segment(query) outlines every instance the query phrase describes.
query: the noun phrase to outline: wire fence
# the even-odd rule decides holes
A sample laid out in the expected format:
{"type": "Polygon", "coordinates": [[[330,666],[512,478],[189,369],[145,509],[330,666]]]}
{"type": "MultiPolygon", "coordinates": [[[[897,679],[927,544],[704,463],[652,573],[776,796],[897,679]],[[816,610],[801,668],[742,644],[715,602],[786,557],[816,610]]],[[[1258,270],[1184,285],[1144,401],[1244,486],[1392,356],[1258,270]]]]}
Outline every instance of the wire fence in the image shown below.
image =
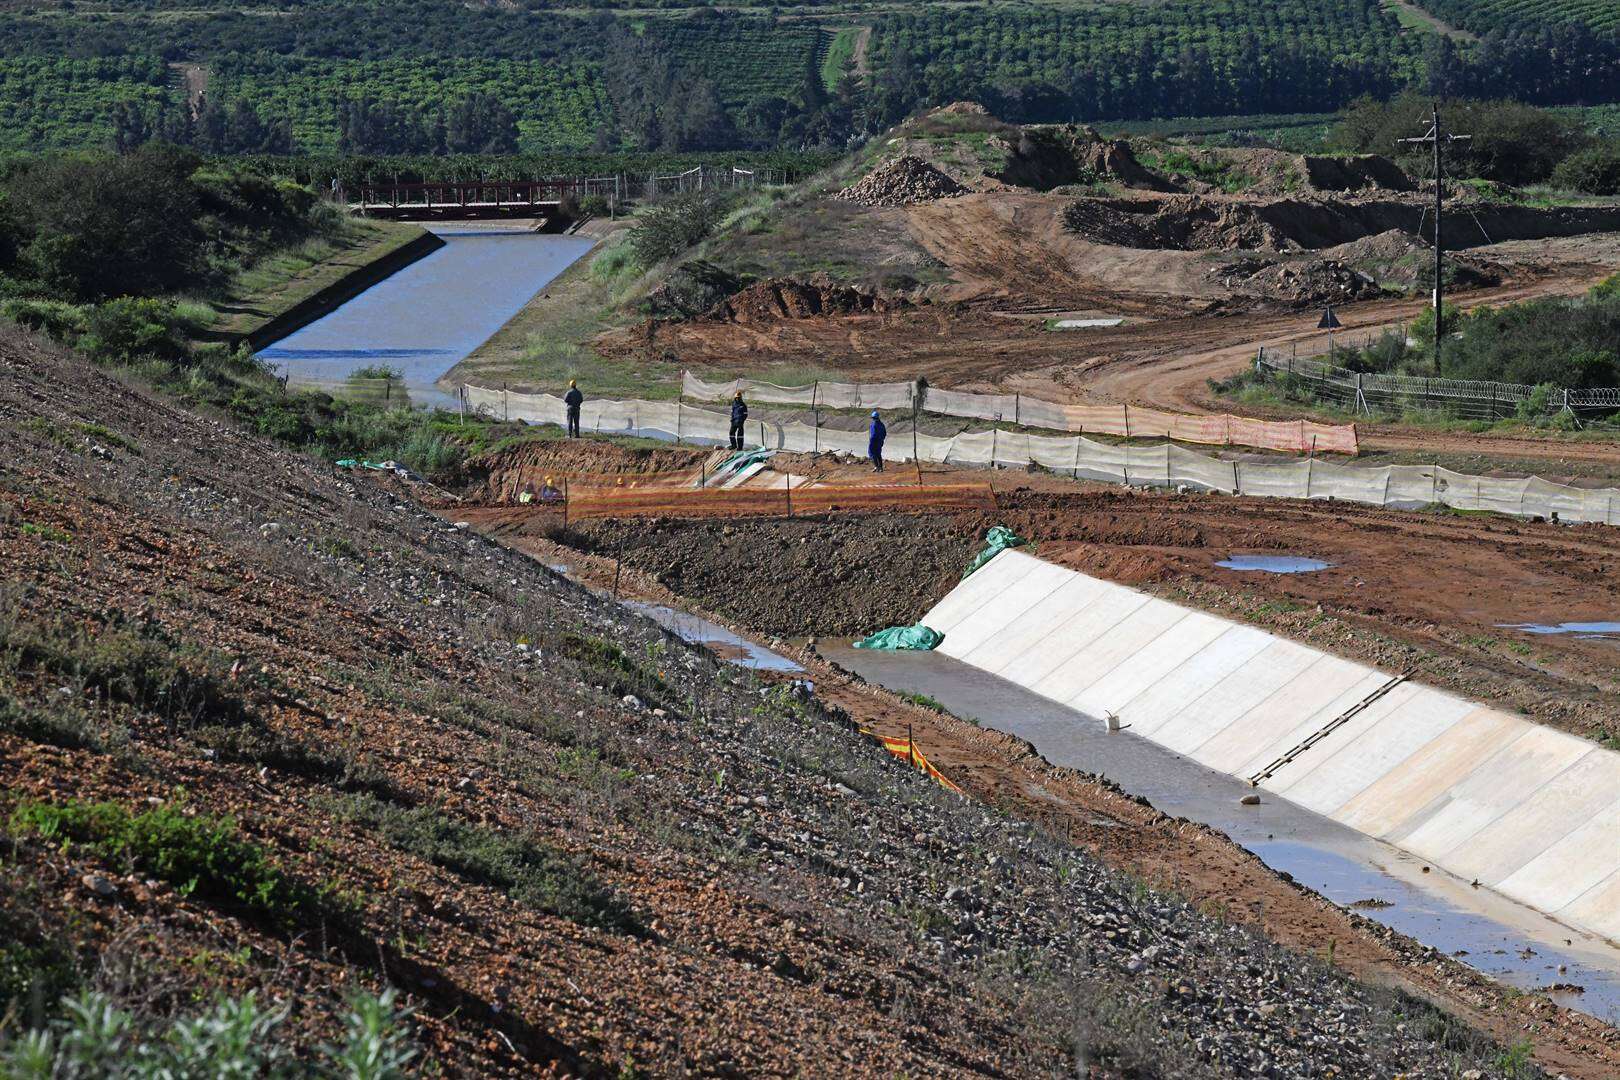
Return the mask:
{"type": "Polygon", "coordinates": [[[1125,437],[1164,438],[1203,445],[1242,446],[1302,453],[1310,451],[1355,455],[1359,450],[1355,425],[1333,425],[1304,421],[1268,421],[1229,415],[1190,415],[1125,405],[1077,405],[1052,402],[1020,394],[985,394],[948,390],[918,382],[852,383],[822,381],[800,386],[782,386],[744,378],[709,383],[686,371],[683,375],[683,395],[701,401],[724,401],[740,390],[751,401],[817,408],[917,409],[931,414],[1003,422],[1046,430],[1125,437]]]}
{"type": "Polygon", "coordinates": [[[1444,412],[1465,419],[1495,420],[1512,417],[1531,418],[1568,414],[1578,420],[1606,418],[1620,410],[1620,387],[1579,390],[1508,383],[1355,372],[1327,361],[1298,357],[1289,352],[1262,347],[1256,358],[1256,371],[1271,379],[1286,380],[1316,398],[1362,415],[1420,410],[1444,412]]]}
{"type": "MultiPolygon", "coordinates": [[[[941,437],[921,434],[914,423],[890,428],[884,458],[899,462],[915,460],[972,466],[1038,467],[1074,477],[1137,486],[1178,487],[1264,497],[1343,500],[1397,508],[1415,508],[1433,505],[1576,522],[1620,524],[1620,490],[1579,488],[1534,478],[1503,479],[1462,474],[1434,466],[1356,467],[1312,458],[1290,461],[1240,462],[1216,458],[1169,443],[1146,445],[1100,443],[1081,436],[1043,436],[999,429],[941,437]]],[[[717,445],[732,438],[729,415],[677,402],[592,400],[580,410],[581,431],[717,445]]],[[[742,432],[745,445],[799,452],[833,452],[863,457],[869,445],[866,432],[834,430],[810,424],[747,420],[742,432]]],[[[463,407],[486,416],[564,426],[568,413],[560,397],[518,393],[467,385],[462,392],[463,407]]]]}

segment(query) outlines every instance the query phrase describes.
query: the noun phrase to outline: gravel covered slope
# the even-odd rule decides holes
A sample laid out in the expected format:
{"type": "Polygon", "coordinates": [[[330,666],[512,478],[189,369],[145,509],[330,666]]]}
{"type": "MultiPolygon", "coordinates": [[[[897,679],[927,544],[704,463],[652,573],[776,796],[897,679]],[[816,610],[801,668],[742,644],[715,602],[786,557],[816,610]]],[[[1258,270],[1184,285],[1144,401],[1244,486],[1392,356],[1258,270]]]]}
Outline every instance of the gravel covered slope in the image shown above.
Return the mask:
{"type": "MultiPolygon", "coordinates": [[[[796,705],[525,559],[452,527],[353,476],[155,401],[79,363],[0,339],[0,604],[0,690],[0,821],[18,801],[87,798],[225,814],[300,880],[328,885],[349,905],[339,921],[284,929],[91,854],[22,837],[7,839],[0,913],[35,937],[67,938],[83,976],[156,1013],[217,989],[258,989],[293,1005],[292,1028],[306,1044],[332,1036],[332,1010],[352,984],[396,983],[413,999],[425,1059],[447,1074],[819,1075],[1448,1076],[1490,1066],[1497,1052],[1446,1018],[1188,908],[1024,824],[954,797],[885,756],[838,715],[796,705]],[[136,642],[150,666],[191,672],[168,685],[208,690],[184,710],[104,674],[136,642]]],[[[940,549],[940,574],[963,552],[940,549]]]]}

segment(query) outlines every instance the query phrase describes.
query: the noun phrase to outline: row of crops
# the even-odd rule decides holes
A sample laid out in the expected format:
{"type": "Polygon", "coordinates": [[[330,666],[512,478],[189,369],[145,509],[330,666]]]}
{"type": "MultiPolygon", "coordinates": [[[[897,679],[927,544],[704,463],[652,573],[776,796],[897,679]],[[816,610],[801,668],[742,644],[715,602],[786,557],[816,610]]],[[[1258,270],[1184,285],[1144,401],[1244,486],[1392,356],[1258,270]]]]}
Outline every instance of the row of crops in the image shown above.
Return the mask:
{"type": "Polygon", "coordinates": [[[1404,33],[1396,19],[1375,0],[1291,0],[1280,4],[1256,0],[1172,0],[1162,4],[1087,8],[929,9],[886,16],[877,22],[871,47],[874,65],[894,64],[899,57],[918,69],[931,95],[972,89],[971,84],[1034,82],[1055,88],[1080,115],[1091,117],[1140,117],[1255,112],[1328,111],[1364,93],[1385,94],[1405,84],[1422,72],[1422,38],[1404,33]]]}
{"type": "Polygon", "coordinates": [[[801,93],[812,72],[819,79],[820,32],[812,21],[798,21],[775,23],[756,20],[668,20],[647,25],[644,35],[654,35],[675,61],[713,81],[727,107],[769,96],[790,99],[801,93]]]}
{"type": "Polygon", "coordinates": [[[298,57],[229,57],[214,68],[210,94],[227,100],[242,98],[254,102],[263,115],[291,119],[295,145],[306,152],[331,151],[339,145],[338,104],[345,100],[364,100],[402,105],[429,113],[477,93],[496,96],[517,118],[520,149],[531,152],[589,147],[598,128],[612,122],[612,107],[598,66],[589,63],[468,59],[438,57],[340,61],[298,57]]]}
{"type": "Polygon", "coordinates": [[[1600,37],[1620,38],[1620,5],[1611,0],[1428,0],[1425,5],[1432,12],[1462,28],[1481,34],[1496,32],[1504,34],[1561,25],[1584,27],[1600,37]]]}
{"type": "Polygon", "coordinates": [[[170,96],[167,65],[153,58],[75,59],[26,57],[18,59],[0,59],[0,152],[76,148],[105,145],[112,136],[111,112],[119,102],[131,101],[155,108],[170,96]]]}

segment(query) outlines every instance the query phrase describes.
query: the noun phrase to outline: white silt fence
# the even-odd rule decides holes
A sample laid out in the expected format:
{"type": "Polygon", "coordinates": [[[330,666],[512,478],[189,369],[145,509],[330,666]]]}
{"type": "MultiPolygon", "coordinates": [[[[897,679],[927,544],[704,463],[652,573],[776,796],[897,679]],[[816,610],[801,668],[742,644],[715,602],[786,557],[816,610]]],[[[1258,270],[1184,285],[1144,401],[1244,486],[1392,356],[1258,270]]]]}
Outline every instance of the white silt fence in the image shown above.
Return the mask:
{"type": "MultiPolygon", "coordinates": [[[[1503,479],[1463,474],[1432,466],[1355,467],[1318,459],[1234,463],[1172,444],[1146,445],[1101,443],[1082,437],[1044,436],[994,429],[943,437],[890,428],[884,458],[897,462],[919,460],[965,466],[1042,467],[1056,473],[1103,482],[1222,491],[1250,496],[1305,499],[1335,499],[1404,509],[1435,505],[1520,516],[1559,517],[1562,521],[1620,524],[1620,489],[1580,489],[1535,478],[1503,479]]],[[[598,434],[635,435],[714,445],[728,442],[730,415],[673,402],[587,400],[581,411],[581,430],[598,434]]],[[[867,432],[749,419],[744,430],[749,445],[796,452],[831,451],[860,457],[867,452],[867,432]]],[[[567,409],[556,395],[512,393],[469,385],[463,391],[468,408],[487,416],[564,426],[567,409]]]]}

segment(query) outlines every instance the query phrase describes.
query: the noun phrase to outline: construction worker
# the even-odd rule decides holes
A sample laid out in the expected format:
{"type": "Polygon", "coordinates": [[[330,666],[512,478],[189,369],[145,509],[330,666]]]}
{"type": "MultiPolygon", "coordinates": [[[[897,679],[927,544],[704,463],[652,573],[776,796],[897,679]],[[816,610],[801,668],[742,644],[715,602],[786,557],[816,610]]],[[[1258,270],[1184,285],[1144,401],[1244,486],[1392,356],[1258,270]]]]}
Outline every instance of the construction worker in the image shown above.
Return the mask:
{"type": "Polygon", "coordinates": [[[881,472],[883,468],[882,452],[886,436],[886,428],[877,409],[871,412],[871,419],[868,454],[872,464],[874,472],[881,472]]]}
{"type": "Polygon", "coordinates": [[[748,414],[748,410],[743,398],[741,389],[735,392],[730,411],[730,449],[735,450],[740,450],[744,448],[744,427],[748,414]]]}
{"type": "Polygon", "coordinates": [[[568,438],[579,438],[580,430],[580,411],[584,399],[582,392],[578,389],[576,380],[570,379],[569,388],[564,397],[567,415],[568,438]]]}

